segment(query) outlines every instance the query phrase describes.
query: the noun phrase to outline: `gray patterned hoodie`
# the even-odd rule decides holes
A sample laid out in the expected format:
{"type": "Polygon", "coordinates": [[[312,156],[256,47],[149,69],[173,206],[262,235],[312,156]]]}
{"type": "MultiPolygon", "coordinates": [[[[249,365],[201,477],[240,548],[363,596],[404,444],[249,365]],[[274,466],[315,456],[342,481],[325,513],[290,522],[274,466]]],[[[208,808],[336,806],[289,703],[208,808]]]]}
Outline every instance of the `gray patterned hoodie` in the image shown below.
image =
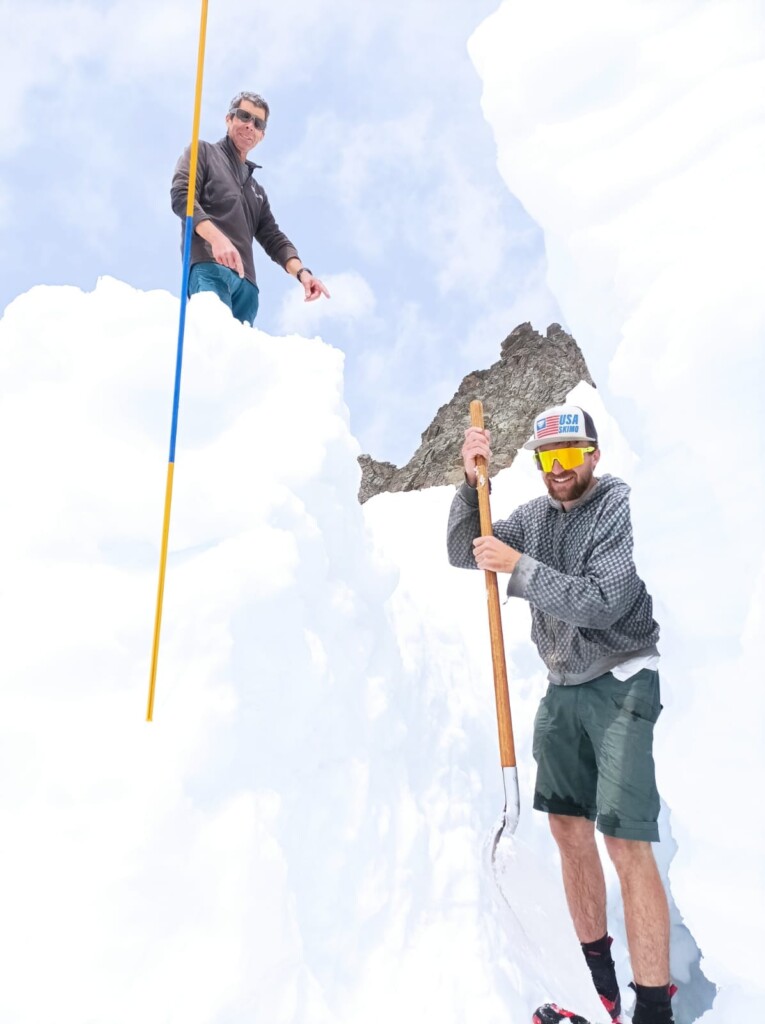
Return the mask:
{"type": "MultiPolygon", "coordinates": [[[[495,537],[522,553],[508,585],[508,595],[525,599],[531,606],[533,639],[554,683],[564,685],[581,684],[605,673],[630,657],[655,654],[659,628],[652,615],[652,600],[636,570],[633,559],[633,541],[627,483],[606,474],[589,491],[566,511],[560,503],[545,494],[517,508],[508,519],[492,523],[495,537]]],[[[477,490],[464,483],[457,491],[450,510],[447,543],[450,564],[461,568],[476,568],[471,542],[480,534],[477,490]]]]}

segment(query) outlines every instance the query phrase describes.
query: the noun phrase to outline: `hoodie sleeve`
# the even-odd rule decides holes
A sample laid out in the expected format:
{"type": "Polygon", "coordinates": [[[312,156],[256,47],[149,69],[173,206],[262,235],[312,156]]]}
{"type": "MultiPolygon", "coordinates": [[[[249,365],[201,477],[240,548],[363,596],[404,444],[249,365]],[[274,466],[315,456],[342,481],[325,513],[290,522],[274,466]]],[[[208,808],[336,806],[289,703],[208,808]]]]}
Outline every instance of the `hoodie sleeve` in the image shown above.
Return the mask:
{"type": "Polygon", "coordinates": [[[628,500],[625,496],[609,506],[596,524],[583,575],[568,575],[526,555],[522,557],[511,577],[507,595],[522,598],[546,614],[576,627],[604,629],[621,619],[645,589],[637,573],[633,558],[633,538],[628,500]]]}
{"type": "MultiPolygon", "coordinates": [[[[456,567],[473,569],[477,568],[473,554],[473,540],[479,536],[481,532],[477,490],[464,482],[457,491],[451,506],[447,530],[447,551],[450,564],[456,567]]],[[[517,550],[523,550],[523,528],[520,510],[516,510],[507,520],[496,521],[492,524],[494,536],[517,550]]]]}

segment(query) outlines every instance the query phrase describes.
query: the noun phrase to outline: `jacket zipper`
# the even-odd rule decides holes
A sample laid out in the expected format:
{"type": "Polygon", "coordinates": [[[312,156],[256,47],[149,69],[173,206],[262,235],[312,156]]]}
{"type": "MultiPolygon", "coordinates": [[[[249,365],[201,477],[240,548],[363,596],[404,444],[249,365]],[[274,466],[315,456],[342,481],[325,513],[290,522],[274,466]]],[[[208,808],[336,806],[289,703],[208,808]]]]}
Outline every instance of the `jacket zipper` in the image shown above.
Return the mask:
{"type": "MultiPolygon", "coordinates": [[[[563,513],[559,512],[556,517],[553,534],[553,552],[557,562],[558,560],[558,547],[560,528],[563,521],[562,518],[563,513]]],[[[557,633],[555,624],[556,620],[551,617],[551,629],[556,667],[560,664],[559,653],[556,648],[557,640],[557,633]]],[[[566,685],[565,678],[565,673],[559,669],[561,682],[561,685],[566,685]]]]}

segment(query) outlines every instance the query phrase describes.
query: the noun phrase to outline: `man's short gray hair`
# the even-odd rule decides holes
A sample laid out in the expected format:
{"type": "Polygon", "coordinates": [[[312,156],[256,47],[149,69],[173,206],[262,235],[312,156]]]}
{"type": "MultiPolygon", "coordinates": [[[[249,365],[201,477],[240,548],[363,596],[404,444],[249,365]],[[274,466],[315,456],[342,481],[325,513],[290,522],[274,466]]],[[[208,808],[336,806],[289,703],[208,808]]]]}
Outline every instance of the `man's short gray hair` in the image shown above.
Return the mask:
{"type": "Polygon", "coordinates": [[[230,103],[229,107],[228,116],[232,115],[239,107],[243,100],[247,100],[254,105],[263,108],[265,112],[267,121],[270,114],[270,107],[263,97],[256,93],[247,91],[243,91],[236,94],[230,103]]]}

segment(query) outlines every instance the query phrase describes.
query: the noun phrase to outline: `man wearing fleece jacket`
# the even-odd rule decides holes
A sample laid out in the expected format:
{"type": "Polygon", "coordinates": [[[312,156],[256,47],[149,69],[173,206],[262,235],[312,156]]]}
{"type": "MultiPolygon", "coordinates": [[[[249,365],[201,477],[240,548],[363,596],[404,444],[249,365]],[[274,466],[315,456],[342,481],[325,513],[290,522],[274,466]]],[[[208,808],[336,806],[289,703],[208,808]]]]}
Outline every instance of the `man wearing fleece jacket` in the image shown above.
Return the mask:
{"type": "MultiPolygon", "coordinates": [[[[270,113],[269,104],[258,93],[240,92],[232,99],[225,118],[226,135],[215,143],[199,141],[188,291],[189,296],[201,291],[212,291],[227,305],[236,319],[252,326],[258,311],[259,297],[253,253],[253,240],[257,241],[271,259],[280,265],[302,285],[307,303],[329,295],[326,287],[302,262],[295,247],[276,222],[265,190],[253,176],[259,165],[247,159],[247,154],[264,140],[270,113]]],[[[171,189],[172,208],[182,221],[181,246],[183,251],[191,155],[190,146],[179,159],[174,172],[171,189]]]]}

